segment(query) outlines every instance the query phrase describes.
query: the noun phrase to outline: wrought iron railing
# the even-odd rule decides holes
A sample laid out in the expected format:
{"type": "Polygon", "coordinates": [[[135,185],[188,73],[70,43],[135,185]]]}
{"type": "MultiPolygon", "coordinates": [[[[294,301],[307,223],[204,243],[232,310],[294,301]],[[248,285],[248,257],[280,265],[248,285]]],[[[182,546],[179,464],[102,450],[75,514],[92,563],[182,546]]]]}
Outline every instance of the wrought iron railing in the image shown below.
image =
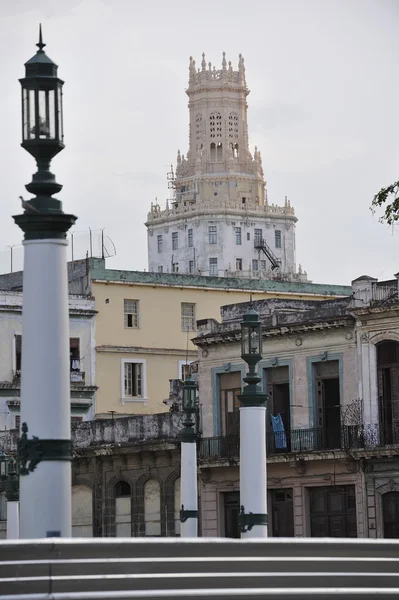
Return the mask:
{"type": "MultiPolygon", "coordinates": [[[[321,428],[298,429],[276,432],[272,430],[267,431],[266,439],[267,455],[275,455],[281,453],[292,453],[331,450],[363,449],[393,445],[399,445],[399,423],[394,423],[389,428],[378,425],[353,425],[343,426],[337,430],[331,431],[321,428]]],[[[200,459],[207,460],[219,458],[230,461],[237,461],[239,457],[239,434],[233,435],[201,438],[198,443],[198,455],[200,459]]]]}

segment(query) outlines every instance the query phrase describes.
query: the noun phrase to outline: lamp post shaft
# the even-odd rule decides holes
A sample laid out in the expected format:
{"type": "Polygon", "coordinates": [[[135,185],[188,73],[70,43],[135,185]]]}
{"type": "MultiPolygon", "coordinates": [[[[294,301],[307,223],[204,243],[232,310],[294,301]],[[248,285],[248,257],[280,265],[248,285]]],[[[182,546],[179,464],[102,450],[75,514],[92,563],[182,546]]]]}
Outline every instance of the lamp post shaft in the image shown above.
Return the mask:
{"type": "MultiPolygon", "coordinates": [[[[267,515],[266,437],[265,424],[266,407],[262,406],[254,406],[250,407],[240,406],[240,503],[245,509],[245,513],[262,514],[267,515]]],[[[242,538],[262,538],[267,537],[267,524],[256,524],[248,531],[240,533],[242,538]]]]}
{"type": "MultiPolygon", "coordinates": [[[[197,476],[197,461],[196,442],[191,443],[181,442],[181,503],[185,510],[198,512],[197,476]]],[[[181,537],[198,537],[198,516],[186,519],[188,520],[181,522],[181,537]]]]}
{"type": "MultiPolygon", "coordinates": [[[[22,350],[23,361],[21,379],[21,422],[28,424],[28,437],[36,436],[41,440],[70,440],[70,409],[68,291],[67,286],[67,242],[61,238],[24,241],[24,252],[23,297],[24,295],[22,350]]],[[[40,538],[56,536],[71,537],[71,463],[67,460],[40,461],[32,472],[20,478],[21,524],[21,538],[40,538]]]]}

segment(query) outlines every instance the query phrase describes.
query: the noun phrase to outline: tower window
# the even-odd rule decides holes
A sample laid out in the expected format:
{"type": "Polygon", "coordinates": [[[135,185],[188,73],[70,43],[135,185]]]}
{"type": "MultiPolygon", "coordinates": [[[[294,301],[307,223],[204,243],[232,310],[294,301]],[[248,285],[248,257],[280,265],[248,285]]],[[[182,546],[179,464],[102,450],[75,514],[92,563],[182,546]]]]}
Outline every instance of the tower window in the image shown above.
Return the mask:
{"type": "Polygon", "coordinates": [[[177,232],[173,232],[172,235],[172,248],[173,250],[177,250],[178,248],[178,234],[177,232]]]}
{"type": "Polygon", "coordinates": [[[189,229],[188,232],[188,247],[193,247],[193,229],[189,229]]]}
{"type": "Polygon", "coordinates": [[[237,113],[233,112],[229,114],[228,123],[228,134],[230,139],[237,139],[238,137],[239,130],[238,125],[238,117],[237,113]]]}
{"type": "Polygon", "coordinates": [[[217,276],[218,274],[218,259],[216,258],[210,258],[209,261],[209,275],[212,276],[217,276]]]}
{"type": "Polygon", "coordinates": [[[172,272],[174,273],[178,273],[179,271],[179,263],[172,263],[172,272]]]}
{"type": "Polygon", "coordinates": [[[202,114],[198,113],[196,116],[196,138],[197,142],[200,142],[202,139],[202,114]]]}
{"type": "Polygon", "coordinates": [[[157,245],[158,253],[162,253],[163,241],[162,235],[158,235],[157,238],[157,245]]]}
{"type": "Polygon", "coordinates": [[[163,273],[163,266],[158,266],[158,273],[161,273],[159,274],[163,273]]]}
{"type": "Polygon", "coordinates": [[[242,260],[241,258],[237,258],[236,261],[236,271],[242,271],[242,260]]]}
{"type": "Polygon", "coordinates": [[[231,143],[231,147],[233,156],[233,158],[238,158],[239,154],[238,149],[238,143],[231,143]]]}
{"type": "Polygon", "coordinates": [[[223,146],[221,142],[219,142],[216,147],[216,160],[220,161],[223,160],[223,146]]]}
{"type": "Polygon", "coordinates": [[[241,245],[242,241],[241,227],[236,227],[235,229],[235,233],[236,245],[241,245]]]}
{"type": "Polygon", "coordinates": [[[217,226],[209,226],[208,231],[209,240],[209,244],[217,244],[217,226]]]}
{"type": "Polygon", "coordinates": [[[210,157],[211,161],[216,159],[216,145],[215,143],[211,143],[210,146],[210,157]]]}
{"type": "Polygon", "coordinates": [[[257,259],[253,259],[252,262],[252,269],[254,272],[258,272],[259,270],[259,261],[257,259]]]}
{"type": "Polygon", "coordinates": [[[189,260],[189,273],[192,274],[194,273],[194,260],[189,260]]]}
{"type": "Polygon", "coordinates": [[[277,248],[281,248],[281,230],[275,230],[275,247],[277,248]]]}
{"type": "Polygon", "coordinates": [[[221,114],[217,112],[215,112],[210,114],[209,120],[209,124],[210,138],[221,138],[222,136],[222,121],[221,114]]]}

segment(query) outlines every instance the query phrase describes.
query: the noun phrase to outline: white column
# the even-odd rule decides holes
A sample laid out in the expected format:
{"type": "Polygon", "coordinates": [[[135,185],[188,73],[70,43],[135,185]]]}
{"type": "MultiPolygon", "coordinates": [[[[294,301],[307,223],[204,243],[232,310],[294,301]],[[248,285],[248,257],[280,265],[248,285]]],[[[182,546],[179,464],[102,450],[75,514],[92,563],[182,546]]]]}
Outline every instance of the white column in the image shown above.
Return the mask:
{"type": "MultiPolygon", "coordinates": [[[[244,507],[245,514],[267,514],[267,485],[266,442],[266,410],[265,406],[246,407],[240,406],[240,506],[244,507]]],[[[254,525],[251,530],[241,534],[241,538],[267,538],[267,525],[254,525]]]]}
{"type": "MultiPolygon", "coordinates": [[[[21,399],[21,422],[28,425],[28,440],[37,435],[38,439],[70,440],[70,403],[69,330],[66,240],[58,239],[24,241],[23,308],[21,399]]],[[[71,462],[62,460],[41,461],[34,471],[20,477],[20,538],[43,538],[51,536],[71,537],[71,462]]]]}
{"type": "MultiPolygon", "coordinates": [[[[196,443],[195,442],[181,442],[181,490],[180,495],[181,499],[180,506],[184,505],[184,510],[189,510],[198,511],[197,476],[197,462],[196,443]]],[[[198,537],[198,518],[190,518],[181,524],[181,529],[180,531],[181,537],[198,537]]]]}
{"type": "Polygon", "coordinates": [[[19,539],[19,501],[7,501],[7,539],[19,539]]]}

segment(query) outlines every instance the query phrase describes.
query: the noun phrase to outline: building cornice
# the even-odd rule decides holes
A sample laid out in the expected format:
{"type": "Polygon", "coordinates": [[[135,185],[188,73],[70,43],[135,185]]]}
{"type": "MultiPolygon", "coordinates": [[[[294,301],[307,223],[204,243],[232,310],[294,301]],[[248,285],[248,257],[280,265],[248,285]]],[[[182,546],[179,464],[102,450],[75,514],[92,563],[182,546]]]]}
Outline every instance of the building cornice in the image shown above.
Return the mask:
{"type": "Polygon", "coordinates": [[[96,347],[96,352],[107,353],[119,353],[123,354],[127,353],[132,354],[159,355],[167,355],[178,356],[187,355],[191,357],[197,357],[197,351],[195,350],[180,349],[168,348],[156,348],[148,347],[130,346],[108,345],[102,345],[96,347]]]}
{"type": "MultiPolygon", "coordinates": [[[[349,316],[344,318],[302,323],[304,324],[295,324],[271,328],[262,330],[262,338],[281,337],[287,335],[295,335],[312,332],[336,329],[351,328],[354,326],[354,318],[349,316]]],[[[237,323],[237,328],[232,330],[221,330],[204,335],[193,339],[192,342],[201,348],[207,346],[212,345],[236,343],[240,343],[241,339],[241,328],[240,323],[237,323]]]]}
{"type": "Polygon", "coordinates": [[[272,280],[266,280],[229,277],[218,277],[169,273],[161,273],[134,271],[126,271],[106,269],[95,269],[92,273],[91,281],[95,284],[119,284],[158,287],[171,287],[183,290],[184,288],[232,292],[244,292],[261,293],[265,299],[265,294],[270,293],[275,297],[289,295],[312,299],[316,297],[329,298],[349,297],[353,289],[349,286],[345,286],[272,280]]]}

